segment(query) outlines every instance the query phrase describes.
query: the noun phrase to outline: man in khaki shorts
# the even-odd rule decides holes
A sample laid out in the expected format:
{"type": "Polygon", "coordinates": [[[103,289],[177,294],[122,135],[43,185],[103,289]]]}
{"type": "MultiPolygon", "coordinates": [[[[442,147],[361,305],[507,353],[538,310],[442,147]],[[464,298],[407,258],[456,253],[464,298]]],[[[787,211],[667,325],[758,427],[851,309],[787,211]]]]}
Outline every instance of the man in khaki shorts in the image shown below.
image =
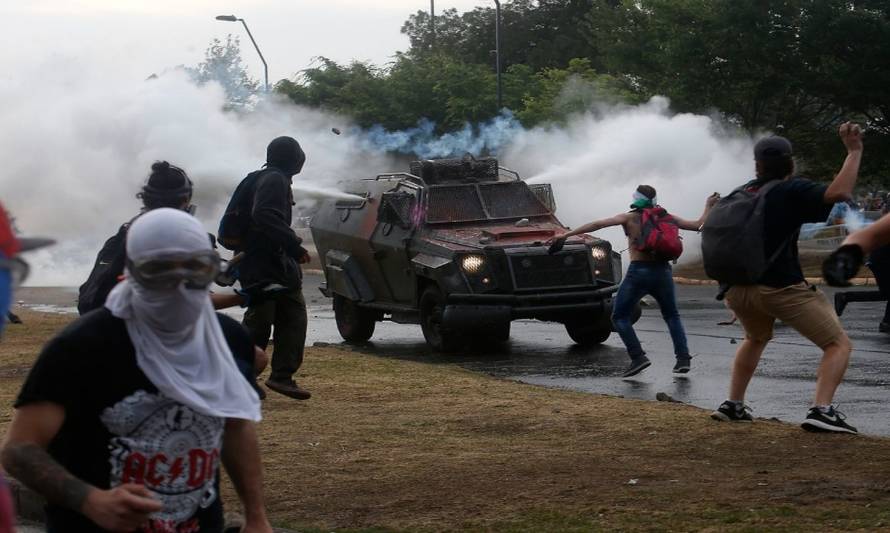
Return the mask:
{"type": "Polygon", "coordinates": [[[765,194],[764,251],[766,257],[774,258],[757,285],[732,286],[726,294],[727,304],[737,316],[747,335],[737,350],[733,364],[729,396],[712,414],[712,418],[723,421],[752,421],[744,402],[745,392],[765,348],[772,336],[774,323],[778,319],[790,326],[824,351],[818,371],[815,398],[802,426],[806,430],[855,433],[856,429],[845,422],[844,416],[832,405],[833,396],[845,373],[852,347],[831,304],[820,290],[806,283],[799,263],[797,241],[802,223],[825,221],[834,203],[850,199],[857,179],[862,153],[861,131],[857,125],[846,123],[839,127],[839,135],[847,150],[847,156],[841,169],[830,184],[826,185],[795,177],[791,143],[785,138],[776,136],[763,139],[754,146],[757,179],[745,186],[753,192],[772,180],[783,180],[765,194]]]}

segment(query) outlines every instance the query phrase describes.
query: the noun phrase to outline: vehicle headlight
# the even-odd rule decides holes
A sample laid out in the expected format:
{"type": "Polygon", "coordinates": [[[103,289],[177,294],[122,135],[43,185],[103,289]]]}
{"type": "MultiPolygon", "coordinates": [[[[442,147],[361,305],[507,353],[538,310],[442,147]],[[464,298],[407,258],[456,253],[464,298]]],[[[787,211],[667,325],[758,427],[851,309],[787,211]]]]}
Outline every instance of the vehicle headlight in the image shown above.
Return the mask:
{"type": "Polygon", "coordinates": [[[468,274],[473,274],[473,275],[481,273],[485,267],[485,257],[481,255],[474,255],[476,254],[464,256],[461,260],[461,267],[464,272],[468,274]]]}
{"type": "Polygon", "coordinates": [[[594,260],[599,262],[605,260],[608,255],[608,250],[605,248],[597,246],[591,248],[591,253],[594,260]]]}

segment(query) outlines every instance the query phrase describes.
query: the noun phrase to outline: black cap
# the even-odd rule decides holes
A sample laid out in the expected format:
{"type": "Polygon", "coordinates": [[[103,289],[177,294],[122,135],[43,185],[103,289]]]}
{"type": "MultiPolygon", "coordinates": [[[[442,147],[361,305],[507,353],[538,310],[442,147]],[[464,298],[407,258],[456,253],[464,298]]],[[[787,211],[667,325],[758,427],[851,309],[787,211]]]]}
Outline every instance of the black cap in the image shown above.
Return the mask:
{"type": "Polygon", "coordinates": [[[789,140],[780,136],[771,136],[759,140],[753,148],[755,161],[784,158],[792,156],[792,146],[789,140]]]}
{"type": "Polygon", "coordinates": [[[306,157],[298,142],[294,138],[287,136],[281,136],[271,141],[267,148],[267,156],[266,161],[269,166],[275,167],[292,176],[300,172],[305,162],[306,157]]]}

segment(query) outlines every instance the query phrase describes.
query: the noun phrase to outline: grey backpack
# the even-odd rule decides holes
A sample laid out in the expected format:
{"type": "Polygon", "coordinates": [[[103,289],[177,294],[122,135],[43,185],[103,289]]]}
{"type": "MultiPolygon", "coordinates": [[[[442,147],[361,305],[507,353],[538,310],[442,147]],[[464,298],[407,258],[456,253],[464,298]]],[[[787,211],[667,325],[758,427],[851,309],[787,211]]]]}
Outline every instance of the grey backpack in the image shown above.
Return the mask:
{"type": "Polygon", "coordinates": [[[750,285],[757,284],[769,266],[781,252],[784,246],[780,246],[772,257],[767,258],[764,247],[765,201],[767,193],[782,181],[772,180],[753,192],[745,190],[749,184],[735,190],[716,204],[709,214],[702,228],[702,254],[705,271],[708,277],[729,285],[750,285]]]}

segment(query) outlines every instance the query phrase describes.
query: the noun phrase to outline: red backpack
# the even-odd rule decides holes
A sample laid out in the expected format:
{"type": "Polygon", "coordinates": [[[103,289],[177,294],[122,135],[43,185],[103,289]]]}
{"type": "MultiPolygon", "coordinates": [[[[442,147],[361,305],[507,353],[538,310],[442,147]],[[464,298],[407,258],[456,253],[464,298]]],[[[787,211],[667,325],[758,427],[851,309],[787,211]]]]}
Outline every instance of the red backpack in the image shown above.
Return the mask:
{"type": "Polygon", "coordinates": [[[636,246],[639,251],[647,252],[665,260],[676,260],[682,253],[683,247],[677,223],[673,217],[661,206],[641,209],[641,219],[640,236],[636,246]]]}

